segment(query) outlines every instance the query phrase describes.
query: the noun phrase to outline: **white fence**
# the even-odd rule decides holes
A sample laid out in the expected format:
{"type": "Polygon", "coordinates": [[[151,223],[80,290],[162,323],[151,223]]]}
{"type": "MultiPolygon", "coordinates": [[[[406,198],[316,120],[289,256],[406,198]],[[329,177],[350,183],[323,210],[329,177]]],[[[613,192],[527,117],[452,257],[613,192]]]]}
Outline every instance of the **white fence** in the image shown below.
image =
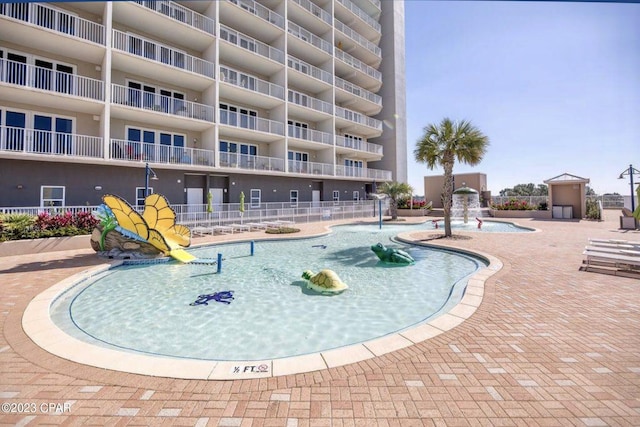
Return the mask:
{"type": "MultiPolygon", "coordinates": [[[[260,203],[259,207],[252,207],[251,203],[244,203],[244,212],[240,212],[240,203],[229,203],[212,205],[211,212],[207,212],[207,204],[190,205],[182,204],[172,206],[176,214],[176,222],[190,226],[202,226],[223,225],[235,223],[242,223],[284,220],[299,223],[304,223],[346,219],[369,218],[378,217],[378,200],[361,200],[359,201],[325,202],[299,202],[295,204],[288,202],[278,202],[260,203]]],[[[80,212],[94,212],[98,206],[66,206],[64,207],[0,207],[0,214],[22,214],[37,215],[46,212],[53,215],[68,212],[74,214],[80,212]]],[[[382,200],[383,215],[388,215],[389,205],[387,200],[382,200]]],[[[137,211],[142,211],[143,206],[136,206],[137,211]]]]}
{"type": "MultiPolygon", "coordinates": [[[[548,196],[492,196],[492,204],[502,204],[514,199],[520,201],[527,201],[530,205],[537,206],[539,203],[544,202],[548,203],[548,196]]],[[[603,209],[624,207],[625,197],[621,195],[600,195],[598,196],[587,196],[587,199],[591,199],[602,202],[603,209]]]]}

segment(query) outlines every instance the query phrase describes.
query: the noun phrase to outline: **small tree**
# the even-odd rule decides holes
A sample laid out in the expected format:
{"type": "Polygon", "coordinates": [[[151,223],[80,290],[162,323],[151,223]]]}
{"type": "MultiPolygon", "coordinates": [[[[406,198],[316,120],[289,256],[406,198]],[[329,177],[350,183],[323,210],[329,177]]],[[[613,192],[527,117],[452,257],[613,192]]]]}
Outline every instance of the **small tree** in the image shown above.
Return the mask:
{"type": "Polygon", "coordinates": [[[439,125],[430,124],[424,128],[424,133],[413,153],[417,162],[424,163],[431,169],[437,166],[442,166],[444,170],[443,203],[444,211],[445,237],[451,237],[451,215],[453,184],[453,167],[456,160],[473,166],[481,161],[489,144],[489,139],[469,121],[464,120],[457,122],[445,117],[439,125]]]}
{"type": "Polygon", "coordinates": [[[390,200],[390,208],[392,219],[395,220],[397,219],[398,200],[407,195],[411,195],[413,193],[413,189],[410,185],[406,183],[392,182],[386,182],[378,187],[378,193],[387,195],[390,200]]]}

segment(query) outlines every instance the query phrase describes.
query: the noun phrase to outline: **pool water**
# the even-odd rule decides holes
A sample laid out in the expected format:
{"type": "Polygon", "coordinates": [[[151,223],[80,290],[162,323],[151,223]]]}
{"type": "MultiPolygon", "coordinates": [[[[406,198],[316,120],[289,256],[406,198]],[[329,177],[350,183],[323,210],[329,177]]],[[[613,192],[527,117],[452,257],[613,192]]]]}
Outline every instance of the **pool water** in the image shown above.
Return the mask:
{"type": "Polygon", "coordinates": [[[430,225],[384,225],[381,231],[373,225],[334,226],[330,235],[314,238],[255,242],[255,256],[250,256],[249,242],[211,246],[188,250],[198,257],[215,259],[220,252],[223,257],[221,274],[216,274],[216,266],[179,264],[174,262],[116,267],[86,283],[77,284],[54,301],[50,310],[53,321],[70,335],[98,345],[130,351],[181,358],[209,360],[264,360],[312,353],[362,342],[400,331],[428,321],[449,310],[462,298],[468,277],[486,265],[481,259],[461,253],[400,244],[390,240],[400,232],[424,228],[430,225]],[[319,271],[326,268],[333,269],[350,288],[338,295],[321,295],[307,289],[301,275],[304,270],[319,271]],[[369,246],[378,243],[408,251],[417,262],[409,266],[390,266],[380,262],[369,246]],[[234,299],[228,304],[212,300],[206,305],[191,305],[201,295],[233,290],[234,299]]]}

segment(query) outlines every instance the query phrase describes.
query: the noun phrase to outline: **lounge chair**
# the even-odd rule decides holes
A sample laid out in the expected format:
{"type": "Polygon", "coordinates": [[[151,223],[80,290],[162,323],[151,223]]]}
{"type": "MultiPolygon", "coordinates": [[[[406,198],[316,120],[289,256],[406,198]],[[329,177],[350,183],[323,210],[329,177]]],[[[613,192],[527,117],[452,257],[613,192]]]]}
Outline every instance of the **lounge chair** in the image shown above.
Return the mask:
{"type": "Polygon", "coordinates": [[[248,224],[242,224],[234,223],[229,225],[232,227],[233,231],[236,232],[250,231],[250,227],[251,228],[248,224]]]}
{"type": "Polygon", "coordinates": [[[590,245],[586,247],[583,253],[585,256],[581,270],[634,278],[640,279],[640,246],[635,245],[640,242],[607,241],[603,239],[590,239],[590,245]]]}

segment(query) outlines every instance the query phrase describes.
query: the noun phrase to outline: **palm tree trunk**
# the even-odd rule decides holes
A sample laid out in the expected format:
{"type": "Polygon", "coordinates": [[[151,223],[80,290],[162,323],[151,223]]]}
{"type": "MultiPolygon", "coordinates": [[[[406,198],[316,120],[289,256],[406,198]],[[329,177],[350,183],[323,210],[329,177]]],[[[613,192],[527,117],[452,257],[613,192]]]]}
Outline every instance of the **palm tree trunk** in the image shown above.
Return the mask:
{"type": "Polygon", "coordinates": [[[453,162],[445,162],[443,166],[444,166],[444,176],[443,199],[444,222],[445,230],[445,237],[452,237],[451,222],[451,210],[452,204],[453,182],[453,177],[452,172],[453,166],[453,162]]]}
{"type": "Polygon", "coordinates": [[[397,211],[397,201],[395,198],[391,198],[390,203],[390,208],[392,220],[397,220],[398,216],[397,211]]]}

